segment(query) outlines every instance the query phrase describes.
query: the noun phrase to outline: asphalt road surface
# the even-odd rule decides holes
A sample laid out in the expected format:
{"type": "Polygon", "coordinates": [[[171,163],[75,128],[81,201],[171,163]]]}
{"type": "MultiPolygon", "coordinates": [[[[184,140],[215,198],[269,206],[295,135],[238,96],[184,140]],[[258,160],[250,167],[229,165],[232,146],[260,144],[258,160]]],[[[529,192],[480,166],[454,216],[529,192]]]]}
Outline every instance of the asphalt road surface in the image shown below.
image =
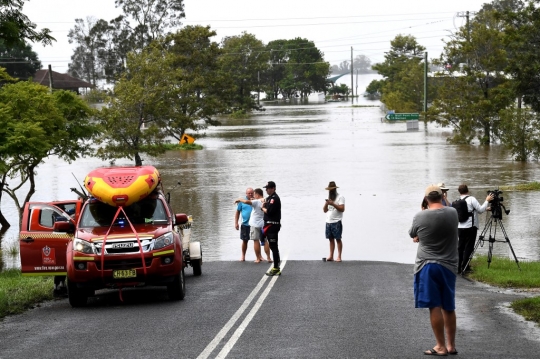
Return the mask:
{"type": "MultiPolygon", "coordinates": [[[[194,277],[190,268],[186,270],[187,295],[184,301],[170,302],[164,288],[125,289],[121,303],[117,291],[100,291],[90,300],[87,308],[72,309],[66,299],[48,302],[23,314],[6,318],[0,324],[0,358],[106,358],[410,358],[426,357],[421,353],[435,345],[427,309],[415,309],[412,294],[412,265],[380,262],[347,261],[340,263],[316,261],[283,261],[283,276],[269,278],[263,274],[271,266],[249,262],[208,262],[203,265],[203,276],[194,277]]],[[[457,307],[458,327],[457,340],[458,358],[535,358],[540,352],[540,330],[511,312],[508,302],[526,295],[502,291],[458,278],[457,291],[457,307]]]]}

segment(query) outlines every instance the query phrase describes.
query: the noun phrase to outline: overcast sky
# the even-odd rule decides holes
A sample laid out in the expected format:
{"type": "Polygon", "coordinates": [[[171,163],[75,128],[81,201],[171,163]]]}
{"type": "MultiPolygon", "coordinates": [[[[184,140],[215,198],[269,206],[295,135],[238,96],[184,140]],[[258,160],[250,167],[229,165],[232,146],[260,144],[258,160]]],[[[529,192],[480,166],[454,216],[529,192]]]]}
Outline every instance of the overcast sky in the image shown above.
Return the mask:
{"type": "MultiPolygon", "coordinates": [[[[377,0],[373,1],[351,0],[326,1],[318,0],[185,0],[185,25],[210,25],[217,33],[216,41],[220,41],[222,37],[238,35],[245,31],[253,34],[265,43],[278,39],[306,38],[315,42],[316,46],[324,52],[326,60],[333,64],[350,59],[352,46],[355,56],[361,54],[368,56],[373,63],[381,62],[391,40],[398,34],[410,34],[416,37],[419,43],[426,47],[430,58],[439,57],[444,45],[442,40],[466,22],[458,13],[478,11],[487,0],[472,0],[435,1],[431,0],[377,0]]],[[[109,21],[122,12],[114,6],[114,0],[29,0],[24,7],[24,13],[41,28],[48,27],[57,40],[52,46],[32,45],[45,68],[51,63],[54,71],[66,73],[74,45],[68,43],[67,34],[74,24],[74,19],[92,17],[109,21]]]]}

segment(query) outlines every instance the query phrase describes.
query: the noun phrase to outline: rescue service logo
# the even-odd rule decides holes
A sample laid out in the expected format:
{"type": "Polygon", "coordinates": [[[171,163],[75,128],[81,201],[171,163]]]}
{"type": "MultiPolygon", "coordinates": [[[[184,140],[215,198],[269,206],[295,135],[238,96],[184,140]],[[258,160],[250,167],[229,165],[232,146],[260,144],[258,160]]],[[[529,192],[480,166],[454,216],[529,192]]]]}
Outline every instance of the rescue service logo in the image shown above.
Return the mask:
{"type": "Polygon", "coordinates": [[[55,249],[47,246],[44,246],[42,250],[42,261],[43,265],[55,265],[56,263],[55,253],[55,249]]]}

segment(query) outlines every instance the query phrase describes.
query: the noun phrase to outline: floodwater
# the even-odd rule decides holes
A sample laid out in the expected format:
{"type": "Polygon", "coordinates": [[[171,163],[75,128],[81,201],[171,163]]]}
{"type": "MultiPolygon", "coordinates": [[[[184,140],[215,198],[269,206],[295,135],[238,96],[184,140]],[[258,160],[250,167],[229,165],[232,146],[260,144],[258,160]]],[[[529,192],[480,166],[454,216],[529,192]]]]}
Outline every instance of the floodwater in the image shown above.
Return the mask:
{"type": "MultiPolygon", "coordinates": [[[[146,158],[144,163],[156,166],[161,174],[166,191],[171,191],[173,210],[193,215],[194,220],[193,237],[202,241],[204,261],[239,260],[241,240],[234,226],[235,199],[243,195],[247,186],[262,187],[270,180],[275,181],[282,201],[282,226],[279,242],[282,255],[294,260],[313,260],[328,256],[328,241],[324,238],[325,216],[322,209],[327,193],[324,189],[330,181],[335,181],[346,200],[343,239],[343,260],[364,260],[414,263],[417,245],[412,242],[407,233],[414,215],[420,208],[424,188],[431,183],[444,182],[450,188],[449,197],[452,201],[458,197],[457,185],[467,183],[473,195],[483,202],[487,190],[537,180],[540,173],[539,164],[514,162],[503,148],[496,145],[491,147],[452,145],[445,141],[452,131],[421,122],[419,131],[407,131],[405,122],[394,123],[380,122],[383,115],[377,102],[359,98],[353,104],[375,107],[353,107],[351,102],[329,103],[290,103],[265,105],[266,110],[243,120],[223,120],[223,125],[209,129],[206,136],[196,141],[205,147],[199,151],[171,151],[158,158],[146,158]],[[173,188],[179,180],[182,185],[173,188]]],[[[540,259],[539,192],[504,192],[504,203],[512,212],[502,220],[518,259],[540,259]]],[[[92,158],[81,159],[71,164],[52,158],[38,168],[37,191],[32,201],[44,201],[76,198],[69,188],[79,186],[72,174],[81,182],[90,170],[107,164],[92,158]]],[[[9,198],[3,195],[2,210],[14,225],[3,238],[4,268],[19,267],[19,258],[7,254],[9,248],[17,245],[17,217],[9,198]]],[[[497,255],[509,256],[509,245],[495,242],[494,251],[497,255]]],[[[251,243],[246,260],[255,260],[251,243]]],[[[495,239],[505,240],[499,228],[495,239]]],[[[480,217],[482,229],[486,220],[485,214],[480,217]]],[[[116,164],[132,165],[127,159],[116,164]]],[[[486,245],[478,252],[486,252],[486,245]]]]}

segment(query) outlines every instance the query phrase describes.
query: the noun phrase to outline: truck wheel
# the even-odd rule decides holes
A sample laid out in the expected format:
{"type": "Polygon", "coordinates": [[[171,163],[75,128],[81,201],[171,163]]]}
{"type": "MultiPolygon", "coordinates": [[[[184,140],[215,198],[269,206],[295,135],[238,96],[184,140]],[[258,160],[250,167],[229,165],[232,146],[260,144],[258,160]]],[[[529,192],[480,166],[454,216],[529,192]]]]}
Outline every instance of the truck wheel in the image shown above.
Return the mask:
{"type": "Polygon", "coordinates": [[[86,306],[88,297],[88,293],[86,290],[77,288],[76,284],[72,283],[68,280],[67,286],[68,290],[68,296],[70,305],[75,308],[76,307],[82,307],[86,306]]]}
{"type": "Polygon", "coordinates": [[[193,272],[194,276],[200,276],[202,273],[202,268],[201,270],[202,262],[202,258],[199,259],[191,262],[191,264],[193,268],[193,272]]]}
{"type": "Polygon", "coordinates": [[[185,286],[184,269],[182,269],[180,273],[176,276],[174,278],[173,282],[169,285],[167,287],[168,295],[171,300],[183,300],[185,296],[186,290],[185,286]]]}

